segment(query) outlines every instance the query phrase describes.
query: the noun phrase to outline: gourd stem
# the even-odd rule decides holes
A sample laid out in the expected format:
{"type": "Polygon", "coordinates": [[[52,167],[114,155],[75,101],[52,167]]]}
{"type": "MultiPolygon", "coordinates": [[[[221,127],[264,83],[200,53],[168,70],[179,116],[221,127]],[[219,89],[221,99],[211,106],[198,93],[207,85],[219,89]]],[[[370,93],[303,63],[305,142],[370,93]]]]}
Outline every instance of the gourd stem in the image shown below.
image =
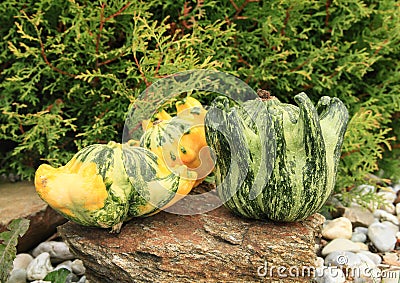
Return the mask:
{"type": "Polygon", "coordinates": [[[258,89],[257,92],[257,94],[263,101],[272,99],[273,98],[275,97],[271,96],[270,92],[266,90],[258,89]]]}

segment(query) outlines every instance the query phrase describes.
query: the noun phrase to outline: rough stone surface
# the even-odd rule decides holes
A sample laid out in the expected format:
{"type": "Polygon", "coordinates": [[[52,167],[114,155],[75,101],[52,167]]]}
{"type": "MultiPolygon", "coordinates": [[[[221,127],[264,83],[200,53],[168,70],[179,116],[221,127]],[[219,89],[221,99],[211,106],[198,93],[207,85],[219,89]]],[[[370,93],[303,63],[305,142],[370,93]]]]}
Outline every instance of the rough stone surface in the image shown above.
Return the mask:
{"type": "Polygon", "coordinates": [[[59,227],[58,231],[74,253],[82,260],[86,268],[85,275],[91,283],[103,282],[258,282],[272,278],[277,282],[309,282],[311,278],[283,278],[278,276],[277,269],[273,270],[271,266],[288,268],[292,266],[315,266],[316,256],[314,252],[315,239],[325,218],[316,213],[305,221],[285,224],[250,220],[237,217],[222,207],[206,214],[186,216],[161,212],[151,217],[134,219],[124,225],[120,234],[110,234],[106,229],[88,228],[69,222],[59,227]]]}
{"type": "Polygon", "coordinates": [[[66,222],[66,219],[52,209],[44,202],[40,199],[35,190],[33,183],[29,182],[17,182],[15,183],[4,183],[0,184],[0,232],[4,231],[9,223],[14,219],[21,218],[25,218],[30,220],[30,227],[24,236],[20,239],[19,239],[17,248],[18,252],[24,252],[29,250],[52,235],[56,232],[56,227],[66,222]]]}

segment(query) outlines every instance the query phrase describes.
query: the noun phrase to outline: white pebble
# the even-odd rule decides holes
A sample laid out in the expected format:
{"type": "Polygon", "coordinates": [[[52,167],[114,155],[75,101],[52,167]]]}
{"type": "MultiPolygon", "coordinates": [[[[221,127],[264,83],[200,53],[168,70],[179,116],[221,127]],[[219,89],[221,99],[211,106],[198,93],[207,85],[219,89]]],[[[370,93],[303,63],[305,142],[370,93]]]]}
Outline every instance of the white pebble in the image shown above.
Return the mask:
{"type": "Polygon", "coordinates": [[[384,224],[380,223],[374,223],[369,226],[368,231],[368,236],[371,241],[378,250],[382,252],[392,251],[394,248],[397,241],[396,237],[396,233],[390,229],[388,229],[388,226],[384,224]]]}
{"type": "Polygon", "coordinates": [[[361,261],[366,263],[367,265],[367,267],[372,268],[376,267],[376,265],[374,261],[367,255],[362,253],[357,253],[357,255],[361,260],[361,261]]]}
{"type": "Polygon", "coordinates": [[[350,240],[346,239],[338,238],[340,239],[335,239],[330,242],[322,249],[321,253],[324,257],[325,256],[335,251],[342,251],[359,252],[360,250],[360,246],[350,240]]]}
{"type": "Polygon", "coordinates": [[[352,235],[352,224],[350,220],[344,217],[340,217],[333,220],[326,222],[322,230],[322,234],[324,238],[329,239],[334,239],[341,238],[350,239],[352,235]]]}
{"type": "Polygon", "coordinates": [[[397,218],[400,222],[400,203],[397,203],[395,207],[395,211],[397,216],[397,218]]]}
{"type": "Polygon", "coordinates": [[[368,228],[366,227],[355,227],[354,230],[354,232],[359,233],[361,233],[367,235],[368,231],[368,228]]]}
{"type": "Polygon", "coordinates": [[[33,258],[30,254],[24,253],[19,253],[21,254],[17,254],[13,262],[13,269],[26,269],[30,263],[33,259],[33,258]]]}
{"type": "Polygon", "coordinates": [[[77,283],[88,283],[90,282],[86,280],[86,276],[82,276],[77,283]]]}
{"type": "Polygon", "coordinates": [[[367,256],[373,261],[376,266],[377,266],[382,263],[382,258],[377,254],[371,252],[367,250],[365,251],[363,250],[356,254],[363,254],[367,256]]]}
{"type": "Polygon", "coordinates": [[[392,204],[395,201],[396,197],[396,193],[395,195],[394,191],[380,191],[382,192],[378,192],[377,195],[378,196],[382,197],[385,202],[388,203],[392,204]]]}
{"type": "Polygon", "coordinates": [[[317,257],[316,260],[315,265],[316,267],[320,267],[324,265],[324,259],[321,257],[317,257]]]}
{"type": "Polygon", "coordinates": [[[27,270],[27,278],[30,280],[43,280],[47,274],[53,270],[53,268],[50,261],[50,254],[46,252],[40,254],[28,265],[27,270]]]}
{"type": "Polygon", "coordinates": [[[374,217],[378,218],[381,222],[385,221],[389,221],[396,225],[399,225],[399,221],[396,216],[384,210],[378,209],[373,212],[374,217]]]}
{"type": "Polygon", "coordinates": [[[78,259],[77,259],[72,262],[71,268],[74,273],[78,275],[83,275],[85,273],[86,269],[83,264],[82,260],[78,259]]]}
{"type": "Polygon", "coordinates": [[[371,193],[376,191],[376,188],[374,186],[370,185],[362,184],[364,185],[361,185],[357,187],[357,191],[362,194],[364,194],[371,193]]]}
{"type": "Polygon", "coordinates": [[[383,255],[383,259],[387,262],[397,262],[399,259],[397,254],[395,253],[391,253],[387,252],[383,255]]]}
{"type": "Polygon", "coordinates": [[[7,282],[8,283],[26,283],[27,275],[27,274],[26,270],[22,268],[17,268],[19,269],[13,269],[10,274],[10,276],[7,282]]]}
{"type": "Polygon", "coordinates": [[[72,267],[71,269],[72,263],[72,261],[70,260],[66,260],[68,261],[65,261],[57,265],[54,269],[55,270],[61,269],[64,268],[70,271],[71,273],[72,271],[72,267]]]}
{"type": "Polygon", "coordinates": [[[357,232],[353,232],[352,235],[351,240],[354,242],[360,242],[364,243],[367,239],[367,236],[365,234],[357,232]]]}
{"type": "Polygon", "coordinates": [[[325,258],[325,266],[333,266],[344,267],[353,268],[359,266],[362,262],[360,256],[352,252],[344,251],[336,251],[331,253],[325,258]]]}
{"type": "Polygon", "coordinates": [[[344,283],[346,279],[344,274],[342,270],[336,267],[328,267],[322,266],[324,267],[320,267],[316,268],[315,281],[315,282],[320,283],[344,283]]]}
{"type": "Polygon", "coordinates": [[[360,251],[367,251],[369,250],[368,246],[364,243],[360,242],[355,242],[355,243],[360,249],[360,251]]]}
{"type": "Polygon", "coordinates": [[[396,233],[399,232],[399,226],[396,225],[389,221],[383,221],[382,224],[386,226],[388,230],[391,230],[394,234],[398,234],[396,233]]]}
{"type": "Polygon", "coordinates": [[[74,256],[70,251],[68,247],[64,242],[52,241],[48,241],[40,244],[32,251],[32,255],[35,257],[39,254],[44,253],[42,252],[47,252],[49,253],[52,260],[52,261],[57,262],[61,262],[67,260],[73,259],[75,257],[74,256]]]}

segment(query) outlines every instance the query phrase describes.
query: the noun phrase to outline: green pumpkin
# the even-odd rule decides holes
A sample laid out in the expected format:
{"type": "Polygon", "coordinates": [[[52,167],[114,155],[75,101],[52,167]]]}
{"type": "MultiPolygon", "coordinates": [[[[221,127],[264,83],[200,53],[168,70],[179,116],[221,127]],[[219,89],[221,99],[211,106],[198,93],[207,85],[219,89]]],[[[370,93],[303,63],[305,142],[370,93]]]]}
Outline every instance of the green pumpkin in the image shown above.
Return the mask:
{"type": "Polygon", "coordinates": [[[348,120],[348,111],[338,98],[322,97],[315,108],[305,93],[300,93],[293,98],[298,106],[282,103],[276,98],[249,100],[241,104],[232,101],[225,97],[220,97],[215,100],[206,114],[205,121],[207,143],[216,153],[216,177],[217,191],[225,206],[237,214],[250,218],[280,221],[294,221],[304,219],[319,210],[333,191],[341,147],[348,120]]]}

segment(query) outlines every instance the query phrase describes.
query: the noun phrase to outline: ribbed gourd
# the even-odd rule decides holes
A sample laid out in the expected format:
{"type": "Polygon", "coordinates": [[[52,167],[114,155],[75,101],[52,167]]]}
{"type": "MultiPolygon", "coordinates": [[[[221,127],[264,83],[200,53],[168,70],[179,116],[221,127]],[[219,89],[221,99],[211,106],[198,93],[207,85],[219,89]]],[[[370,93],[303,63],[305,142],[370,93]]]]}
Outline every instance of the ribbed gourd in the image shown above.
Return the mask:
{"type": "Polygon", "coordinates": [[[142,124],[145,132],[140,141],[140,146],[149,149],[167,164],[167,166],[173,170],[177,166],[185,165],[197,175],[196,186],[213,170],[214,164],[208,147],[206,142],[204,124],[204,118],[207,111],[203,107],[199,101],[192,97],[188,97],[176,103],[176,116],[171,117],[164,109],[155,114],[156,122],[144,121],[142,124]]]}
{"type": "Polygon", "coordinates": [[[194,184],[196,177],[184,167],[180,168],[181,175],[173,174],[153,152],[127,143],[123,145],[115,142],[110,142],[106,144],[97,144],[86,147],[81,150],[64,166],[56,168],[46,164],[40,165],[35,174],[35,184],[36,190],[40,197],[54,209],[69,219],[82,225],[106,228],[112,228],[111,232],[119,232],[123,222],[135,217],[151,215],[172,204],[176,201],[175,195],[178,191],[184,193],[190,191],[194,184]]]}
{"type": "Polygon", "coordinates": [[[237,214],[245,217],[257,219],[268,219],[276,221],[295,221],[304,219],[319,210],[333,191],[342,144],[348,121],[348,111],[339,98],[321,97],[316,108],[304,92],[293,97],[298,106],[281,102],[264,91],[259,91],[261,98],[247,101],[243,103],[237,103],[225,97],[218,97],[212,104],[205,117],[206,138],[208,144],[214,151],[216,155],[215,171],[217,191],[225,206],[237,214]]]}
{"type": "Polygon", "coordinates": [[[98,144],[87,146],[74,155],[72,159],[64,166],[55,168],[47,164],[40,165],[35,174],[35,184],[36,190],[40,197],[54,209],[59,212],[67,218],[82,225],[109,228],[118,231],[122,223],[127,217],[129,209],[129,198],[132,193],[132,186],[125,171],[122,159],[122,150],[121,145],[113,142],[106,145],[98,144]]]}

